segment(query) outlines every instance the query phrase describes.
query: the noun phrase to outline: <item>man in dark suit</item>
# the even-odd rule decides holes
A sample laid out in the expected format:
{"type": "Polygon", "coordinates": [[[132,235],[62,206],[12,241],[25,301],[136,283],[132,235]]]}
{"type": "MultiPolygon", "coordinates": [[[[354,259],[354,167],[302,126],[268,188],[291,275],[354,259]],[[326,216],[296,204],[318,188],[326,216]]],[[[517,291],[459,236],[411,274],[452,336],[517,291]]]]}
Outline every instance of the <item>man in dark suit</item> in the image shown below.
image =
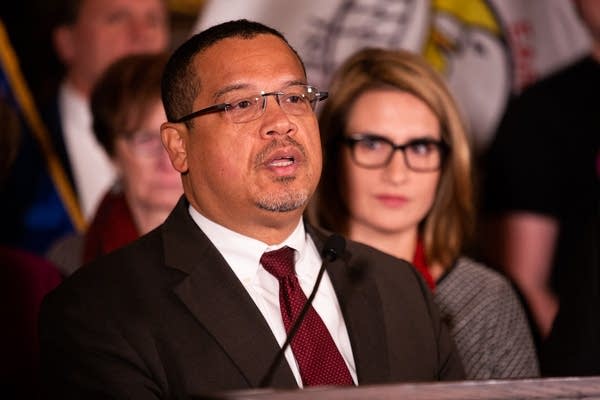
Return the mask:
{"type": "MultiPolygon", "coordinates": [[[[130,245],[82,268],[46,299],[41,315],[42,361],[50,394],[64,398],[182,398],[216,391],[267,386],[287,388],[310,386],[299,350],[293,343],[271,376],[264,380],[289,330],[281,318],[282,284],[266,268],[262,253],[286,247],[294,250],[295,280],[305,294],[311,291],[321,265],[327,234],[303,223],[302,214],[319,180],[322,160],[318,127],[314,108],[327,94],[307,85],[304,64],[278,31],[244,19],[220,24],[194,36],[174,52],[163,74],[163,100],[168,121],[161,126],[162,137],[174,167],[181,173],[185,194],[163,225],[130,245]]],[[[350,384],[462,379],[464,373],[453,344],[423,281],[409,264],[352,241],[328,266],[312,304],[340,361],[334,375],[348,374],[350,384]]],[[[312,354],[318,363],[322,362],[323,353],[312,354]]],[[[313,368],[311,375],[331,372],[313,368]]]]}

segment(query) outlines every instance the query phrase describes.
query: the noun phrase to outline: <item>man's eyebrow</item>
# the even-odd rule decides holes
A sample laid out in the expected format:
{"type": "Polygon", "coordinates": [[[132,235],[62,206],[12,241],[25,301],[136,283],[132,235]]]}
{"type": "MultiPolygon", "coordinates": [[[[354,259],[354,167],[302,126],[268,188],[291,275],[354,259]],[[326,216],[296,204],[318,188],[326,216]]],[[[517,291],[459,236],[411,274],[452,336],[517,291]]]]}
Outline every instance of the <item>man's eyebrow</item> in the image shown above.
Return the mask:
{"type": "Polygon", "coordinates": [[[241,83],[239,84],[234,84],[226,86],[220,89],[214,93],[212,97],[214,101],[216,101],[221,97],[224,95],[233,91],[250,88],[250,85],[241,83]]]}
{"type": "MultiPolygon", "coordinates": [[[[227,94],[237,90],[248,89],[254,86],[244,83],[237,83],[239,84],[234,84],[226,86],[220,89],[214,93],[212,97],[214,101],[218,101],[218,99],[227,94]]],[[[302,85],[307,85],[306,81],[302,80],[289,80],[282,85],[281,88],[286,88],[291,86],[302,85]]],[[[257,89],[257,93],[259,92],[257,89]]]]}
{"type": "Polygon", "coordinates": [[[304,80],[293,80],[286,82],[287,83],[283,86],[286,87],[300,85],[307,85],[307,82],[304,80]]]}

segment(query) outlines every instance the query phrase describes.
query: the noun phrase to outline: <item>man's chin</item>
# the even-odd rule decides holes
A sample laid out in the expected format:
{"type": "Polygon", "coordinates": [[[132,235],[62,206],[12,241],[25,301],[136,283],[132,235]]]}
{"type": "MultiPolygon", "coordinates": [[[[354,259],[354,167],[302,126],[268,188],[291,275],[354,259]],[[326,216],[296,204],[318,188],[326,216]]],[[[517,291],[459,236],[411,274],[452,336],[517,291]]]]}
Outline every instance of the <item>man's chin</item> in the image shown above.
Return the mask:
{"type": "Polygon", "coordinates": [[[287,213],[297,211],[303,212],[308,202],[308,196],[306,193],[298,192],[293,192],[287,191],[287,192],[274,195],[264,195],[257,199],[256,204],[257,207],[263,210],[281,213],[287,213]]]}
{"type": "Polygon", "coordinates": [[[270,204],[260,203],[255,204],[262,210],[280,213],[290,213],[298,210],[303,211],[305,204],[287,203],[279,203],[275,204],[269,203],[270,204]]]}

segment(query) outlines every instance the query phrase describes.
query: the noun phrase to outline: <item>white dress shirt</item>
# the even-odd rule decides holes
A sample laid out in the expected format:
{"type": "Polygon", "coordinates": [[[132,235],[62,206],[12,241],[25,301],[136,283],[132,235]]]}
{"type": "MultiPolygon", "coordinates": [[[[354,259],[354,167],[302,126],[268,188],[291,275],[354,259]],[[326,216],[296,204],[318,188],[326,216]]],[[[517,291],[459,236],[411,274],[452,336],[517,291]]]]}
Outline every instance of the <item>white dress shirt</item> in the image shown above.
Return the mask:
{"type": "Polygon", "coordinates": [[[66,150],[71,164],[73,175],[81,209],[86,220],[90,220],[103,196],[113,183],[116,175],[114,167],[109,157],[96,139],[92,129],[92,118],[88,100],[86,99],[67,83],[63,82],[60,88],[58,103],[66,150]]]}
{"type": "MultiPolygon", "coordinates": [[[[260,265],[260,259],[263,253],[288,246],[295,250],[295,261],[296,275],[307,298],[313,288],[321,265],[321,257],[310,236],[306,233],[301,219],[296,229],[284,242],[270,247],[263,242],[242,235],[217,224],[203,216],[190,205],[189,212],[194,221],[207,236],[223,256],[246,290],[266,320],[280,346],[286,341],[286,334],[280,310],[278,280],[260,265]]],[[[344,319],[333,286],[327,274],[325,272],[312,305],[325,324],[345,361],[355,384],[357,383],[356,368],[344,319]]],[[[289,346],[284,354],[299,386],[303,386],[297,363],[289,346]]],[[[265,365],[265,374],[270,365],[265,365]]]]}

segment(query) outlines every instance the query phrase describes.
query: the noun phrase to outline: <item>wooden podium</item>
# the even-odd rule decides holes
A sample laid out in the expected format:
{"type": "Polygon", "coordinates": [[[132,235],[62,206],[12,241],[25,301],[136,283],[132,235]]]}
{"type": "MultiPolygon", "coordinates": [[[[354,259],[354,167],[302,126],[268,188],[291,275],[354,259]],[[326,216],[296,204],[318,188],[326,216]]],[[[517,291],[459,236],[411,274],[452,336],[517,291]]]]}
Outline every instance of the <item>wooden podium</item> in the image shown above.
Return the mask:
{"type": "Polygon", "coordinates": [[[600,376],[594,377],[554,378],[513,380],[499,380],[398,384],[362,386],[350,388],[328,387],[311,388],[300,390],[284,390],[264,389],[237,391],[219,393],[197,398],[198,399],[225,400],[307,400],[311,399],[336,400],[397,400],[401,399],[420,400],[459,400],[482,399],[491,400],[526,399],[600,399],[600,376]]]}

